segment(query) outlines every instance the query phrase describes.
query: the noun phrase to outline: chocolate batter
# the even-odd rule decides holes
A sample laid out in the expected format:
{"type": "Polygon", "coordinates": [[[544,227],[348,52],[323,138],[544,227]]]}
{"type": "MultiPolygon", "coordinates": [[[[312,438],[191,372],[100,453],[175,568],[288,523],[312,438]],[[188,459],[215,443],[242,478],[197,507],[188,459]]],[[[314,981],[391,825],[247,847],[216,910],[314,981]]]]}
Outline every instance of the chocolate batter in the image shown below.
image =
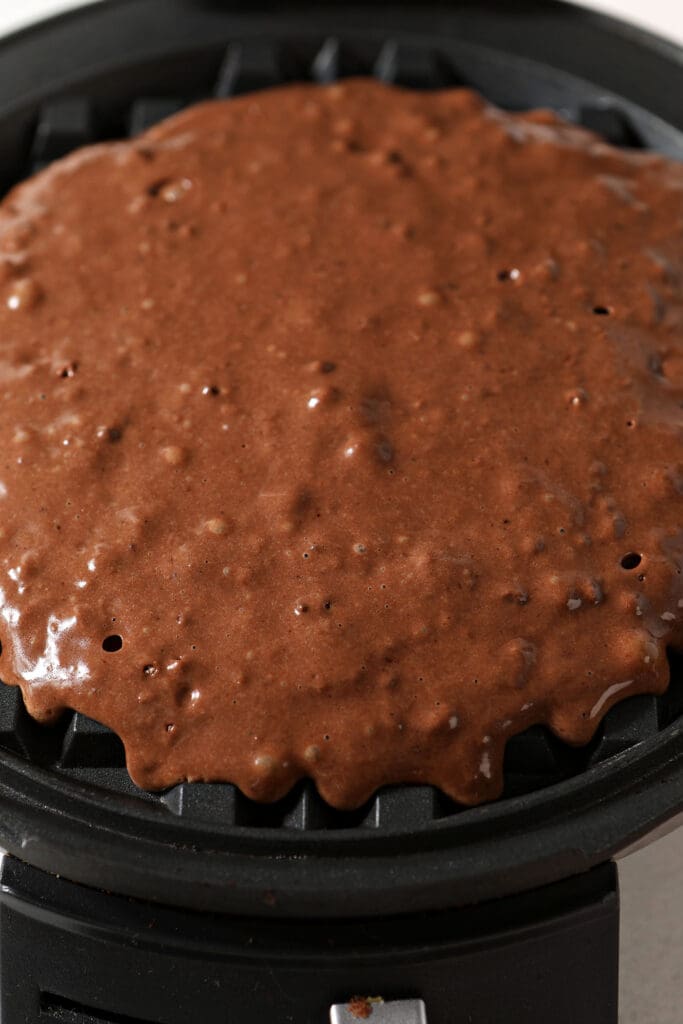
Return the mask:
{"type": "Polygon", "coordinates": [[[193,108],[131,142],[89,148],[61,161],[14,191],[0,209],[1,290],[0,667],[5,682],[21,686],[29,712],[45,723],[72,707],[112,727],[124,739],[131,776],[142,787],[159,788],[181,780],[231,780],[254,800],[276,800],[301,776],[312,776],[331,805],[354,808],[385,782],[429,782],[467,804],[492,798],[501,791],[503,749],[509,736],[540,722],[570,743],[585,743],[615,700],[667,687],[666,645],[683,642],[683,295],[683,168],[657,156],[621,152],[546,112],[507,116],[466,90],[416,94],[361,80],[329,87],[295,86],[193,108]]]}

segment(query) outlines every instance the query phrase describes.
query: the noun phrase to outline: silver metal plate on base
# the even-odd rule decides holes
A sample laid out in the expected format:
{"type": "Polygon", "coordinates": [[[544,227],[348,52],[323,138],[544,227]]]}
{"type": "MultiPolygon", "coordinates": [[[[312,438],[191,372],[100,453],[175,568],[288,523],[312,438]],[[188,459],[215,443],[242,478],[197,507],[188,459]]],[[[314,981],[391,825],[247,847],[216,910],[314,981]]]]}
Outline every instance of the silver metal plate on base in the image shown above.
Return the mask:
{"type": "Polygon", "coordinates": [[[419,999],[390,1001],[386,1002],[380,998],[368,997],[358,997],[344,1004],[334,1004],[330,1010],[330,1024],[359,1024],[364,1020],[371,1024],[427,1024],[426,1008],[424,1002],[419,999]]]}

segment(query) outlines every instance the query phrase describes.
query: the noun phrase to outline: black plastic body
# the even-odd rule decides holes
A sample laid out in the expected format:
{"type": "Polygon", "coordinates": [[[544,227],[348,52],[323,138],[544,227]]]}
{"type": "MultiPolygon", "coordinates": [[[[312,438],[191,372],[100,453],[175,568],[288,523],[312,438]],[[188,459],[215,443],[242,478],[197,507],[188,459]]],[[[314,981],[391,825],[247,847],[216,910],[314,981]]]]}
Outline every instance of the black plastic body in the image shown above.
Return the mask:
{"type": "Polygon", "coordinates": [[[0,946],[4,950],[2,1019],[5,1024],[191,1024],[325,1024],[331,1006],[360,994],[395,999],[421,997],[426,1005],[429,1024],[541,1024],[616,1024],[618,912],[615,867],[606,864],[574,880],[477,908],[409,917],[309,923],[268,922],[195,914],[103,894],[60,880],[7,858],[3,867],[0,894],[0,946]]]}
{"type": "MultiPolygon", "coordinates": [[[[1,1024],[186,1024],[190,1021],[272,1024],[322,1024],[331,1006],[356,994],[425,999],[429,1024],[537,1024],[616,1024],[618,901],[612,857],[683,810],[683,661],[672,655],[672,686],[665,697],[637,697],[612,710],[590,746],[570,751],[544,730],[533,730],[509,743],[504,798],[483,808],[459,809],[429,787],[393,787],[350,815],[334,812],[306,785],[271,807],[254,806],[228,785],[179,785],[161,795],[137,791],[126,774],[121,745],[111,732],[77,714],[46,730],[28,719],[17,691],[0,687],[0,845],[8,850],[0,876],[1,1024]]],[[[676,47],[611,20],[554,2],[350,3],[238,3],[179,0],[115,0],[47,22],[0,42],[0,186],[6,187],[80,144],[133,133],[194,99],[228,95],[293,79],[328,81],[357,72],[420,88],[469,84],[505,107],[550,106],[625,146],[651,147],[683,159],[683,57],[676,47]]]]}

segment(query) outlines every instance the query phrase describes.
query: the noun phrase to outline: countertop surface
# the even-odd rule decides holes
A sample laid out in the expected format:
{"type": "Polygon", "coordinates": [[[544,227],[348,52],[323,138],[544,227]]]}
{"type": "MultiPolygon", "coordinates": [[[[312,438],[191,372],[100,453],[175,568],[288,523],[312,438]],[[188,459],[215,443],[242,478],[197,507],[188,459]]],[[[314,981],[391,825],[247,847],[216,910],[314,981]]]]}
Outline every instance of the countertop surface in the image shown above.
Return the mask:
{"type": "Polygon", "coordinates": [[[683,828],[620,861],[621,910],[620,1024],[680,1024],[683,1019],[683,998],[681,984],[683,980],[683,828]]]}
{"type": "MultiPolygon", "coordinates": [[[[620,1024],[682,1024],[683,1012],[681,991],[683,976],[683,827],[672,834],[622,860],[619,865],[622,905],[621,992],[620,1024]]],[[[588,0],[583,5],[621,16],[683,43],[683,0],[588,0]]],[[[73,0],[0,0],[0,34],[20,27],[40,17],[78,6],[73,0]]]]}

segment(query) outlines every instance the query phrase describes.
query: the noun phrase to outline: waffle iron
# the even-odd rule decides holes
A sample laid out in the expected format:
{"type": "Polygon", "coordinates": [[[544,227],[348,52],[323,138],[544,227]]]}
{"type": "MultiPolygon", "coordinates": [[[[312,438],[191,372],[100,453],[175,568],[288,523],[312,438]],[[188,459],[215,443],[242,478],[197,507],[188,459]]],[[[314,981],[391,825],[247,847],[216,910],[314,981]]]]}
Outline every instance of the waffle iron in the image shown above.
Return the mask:
{"type": "MultiPolygon", "coordinates": [[[[27,715],[18,689],[0,687],[0,1012],[1,1024],[225,1024],[354,1024],[465,1024],[617,1024],[618,896],[614,858],[673,824],[683,813],[683,656],[670,652],[672,682],[666,695],[634,697],[613,708],[590,746],[572,750],[538,726],[510,741],[506,755],[504,796],[494,803],[465,810],[427,786],[388,787],[356,812],[337,812],[304,783],[278,804],[255,805],[228,784],[182,784],[160,793],[142,792],[129,780],[119,739],[98,723],[71,712],[49,729],[27,715]]],[[[192,102],[304,79],[325,83],[358,73],[417,88],[471,85],[505,109],[549,106],[623,147],[650,148],[683,160],[683,50],[637,29],[564,3],[540,0],[433,3],[253,3],[177,0],[111,0],[44,22],[0,41],[1,190],[84,143],[134,134],[192,102]]]]}

